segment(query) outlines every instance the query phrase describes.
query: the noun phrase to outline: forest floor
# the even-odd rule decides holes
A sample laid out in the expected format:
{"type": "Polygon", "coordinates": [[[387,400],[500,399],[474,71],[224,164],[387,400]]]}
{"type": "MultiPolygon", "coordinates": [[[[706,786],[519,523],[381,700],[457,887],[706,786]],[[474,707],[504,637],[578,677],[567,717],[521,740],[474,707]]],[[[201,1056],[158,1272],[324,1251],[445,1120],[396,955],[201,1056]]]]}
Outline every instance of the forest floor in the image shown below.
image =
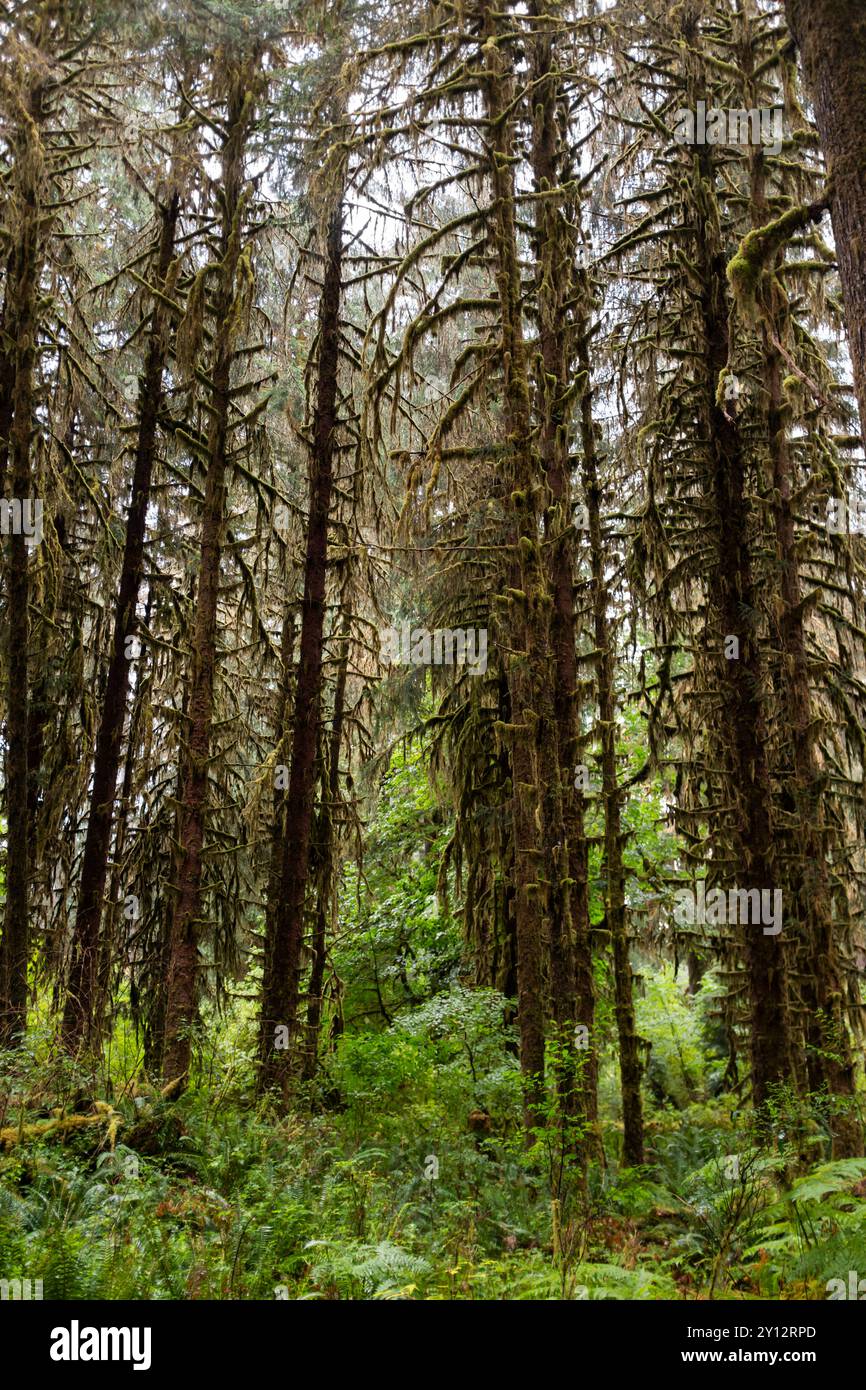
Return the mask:
{"type": "MultiPolygon", "coordinates": [[[[345,865],[315,1080],[299,1088],[287,1116],[256,1097],[256,1007],[261,969],[254,956],[240,987],[202,1008],[191,1086],[180,1098],[165,1097],[144,1064],[141,1038],[123,996],[99,1064],[88,1072],[58,1050],[47,995],[30,1020],[25,1047],[0,1054],[0,1279],[41,1280],[45,1299],[302,1300],[820,1299],[850,1297],[850,1272],[866,1271],[866,1159],[831,1160],[827,1106],[778,1094],[772,1135],[755,1140],[748,1101],[747,1038],[721,1024],[726,987],[708,956],[699,986],[672,960],[668,934],[633,943],[637,1029],[644,1042],[644,1166],[623,1169],[618,1045],[609,963],[603,951],[596,958],[595,1036],[599,1054],[598,1126],[585,1180],[573,1156],[576,1135],[563,1135],[554,1114],[526,1145],[513,999],[475,982],[459,913],[441,895],[438,873],[451,827],[440,814],[420,757],[395,757],[367,830],[364,873],[345,865]]],[[[636,826],[636,841],[645,859],[666,853],[654,830],[636,826]]],[[[593,873],[593,917],[603,911],[593,873]]]]}
{"type": "Polygon", "coordinates": [[[585,1190],[554,1125],[528,1149],[520,1129],[518,1070],[497,995],[454,985],[375,1032],[344,1033],[292,1113],[281,1119],[252,1095],[251,1019],[241,1011],[213,1026],[194,1086],[175,1101],[142,1080],[132,1031],[119,1026],[100,1077],[88,1077],[52,1050],[48,1030],[34,1030],[25,1052],[0,1054],[0,1275],[43,1281],[44,1298],[543,1300],[578,1299],[789,1299],[847,1297],[848,1271],[866,1268],[866,1160],[829,1161],[820,1126],[812,1123],[811,1154],[792,1148],[790,1115],[769,1147],[755,1146],[734,1095],[713,1096],[721,1063],[706,1043],[712,980],[692,999],[668,966],[649,972],[638,1018],[656,1053],[646,1093],[646,1165],[625,1171],[616,1162],[621,1135],[613,1058],[602,1069],[600,1093],[604,1163],[592,1160],[585,1190]]]}

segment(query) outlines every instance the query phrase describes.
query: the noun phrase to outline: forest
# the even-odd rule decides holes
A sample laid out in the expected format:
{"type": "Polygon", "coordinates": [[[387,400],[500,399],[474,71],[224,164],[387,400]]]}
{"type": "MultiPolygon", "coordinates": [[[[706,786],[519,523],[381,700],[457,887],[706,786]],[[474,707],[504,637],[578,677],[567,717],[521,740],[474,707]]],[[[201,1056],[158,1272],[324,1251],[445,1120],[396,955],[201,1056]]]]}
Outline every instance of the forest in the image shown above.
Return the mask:
{"type": "Polygon", "coordinates": [[[862,0],[100,0],[0,0],[0,1297],[22,1300],[775,1302],[866,1299],[866,7],[862,0]]]}

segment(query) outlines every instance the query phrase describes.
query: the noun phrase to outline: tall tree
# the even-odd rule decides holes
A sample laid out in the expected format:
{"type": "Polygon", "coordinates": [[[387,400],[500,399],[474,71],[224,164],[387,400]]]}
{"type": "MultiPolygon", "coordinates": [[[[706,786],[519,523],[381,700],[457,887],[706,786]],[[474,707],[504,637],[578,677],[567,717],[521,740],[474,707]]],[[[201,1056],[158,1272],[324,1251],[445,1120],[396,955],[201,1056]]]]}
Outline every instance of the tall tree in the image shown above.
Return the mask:
{"type": "Polygon", "coordinates": [[[85,53],[93,36],[87,29],[93,17],[84,4],[64,9],[46,1],[21,6],[21,12],[4,23],[2,63],[0,67],[0,101],[11,134],[2,218],[6,257],[0,357],[0,494],[11,521],[6,558],[6,600],[5,649],[7,682],[5,807],[7,827],[6,896],[0,963],[0,1037],[8,1041],[23,1031],[26,1023],[31,875],[30,854],[35,771],[32,761],[40,748],[31,728],[30,661],[31,586],[28,538],[40,543],[44,524],[44,498],[34,497],[35,459],[41,438],[36,407],[42,402],[38,370],[51,297],[42,294],[42,279],[61,208],[66,206],[66,178],[71,162],[58,112],[69,91],[73,103],[88,67],[87,60],[71,63],[66,51],[78,26],[85,27],[85,53]]]}
{"type": "Polygon", "coordinates": [[[213,340],[207,380],[209,426],[204,460],[206,469],[201,518],[200,551],[190,663],[186,737],[180,783],[174,892],[164,1032],[163,1072],[170,1083],[183,1084],[189,1074],[192,1032],[197,1012],[203,871],[217,656],[220,565],[225,537],[228,481],[233,436],[245,426],[244,417],[236,418],[240,389],[232,380],[255,281],[247,231],[250,195],[246,166],[247,144],[262,94],[261,49],[253,43],[244,55],[221,49],[214,97],[224,105],[225,116],[220,128],[219,234],[214,261],[200,274],[188,300],[187,315],[203,315],[208,280],[213,276],[213,340]]]}
{"type": "Polygon", "coordinates": [[[533,252],[536,282],[534,295],[537,318],[536,390],[539,448],[550,500],[544,519],[552,601],[550,640],[556,674],[554,713],[560,749],[564,827],[568,857],[571,927],[562,944],[563,959],[557,970],[553,988],[566,996],[554,1002],[554,1011],[569,1025],[575,1022],[583,1028],[582,1067],[574,1076],[575,1101],[584,1123],[596,1121],[598,1055],[595,1034],[595,994],[589,914],[588,855],[584,826],[583,792],[576,771],[581,748],[577,655],[578,629],[575,607],[575,551],[570,463],[574,393],[571,388],[575,365],[574,284],[576,188],[569,148],[569,105],[573,98],[564,74],[567,60],[563,41],[569,31],[559,14],[560,6],[531,6],[532,89],[530,95],[532,122],[530,157],[535,191],[533,252]]]}
{"type": "Polygon", "coordinates": [[[338,424],[345,173],[345,158],[337,152],[329,170],[327,227],[324,242],[324,264],[315,365],[314,409],[311,427],[309,512],[307,525],[297,673],[295,689],[288,796],[289,810],[282,849],[280,877],[281,893],[271,924],[272,939],[266,945],[259,1038],[262,1088],[286,1088],[296,1027],[304,917],[314,811],[315,769],[322,701],[323,648],[329,524],[332,499],[335,446],[338,424]]]}
{"type": "Polygon", "coordinates": [[[139,384],[138,423],[130,501],[114,625],[113,643],[95,750],[92,785],[63,1022],[63,1038],[70,1051],[99,1033],[97,970],[99,937],[118,773],[120,767],[130,668],[130,643],[137,629],[137,608],[143,573],[146,522],[157,443],[157,423],[163,403],[163,387],[169,352],[170,307],[179,265],[174,255],[180,206],[179,190],[171,182],[158,195],[157,234],[154,262],[155,295],[151,310],[145,358],[139,384]]]}
{"type": "Polygon", "coordinates": [[[866,12],[859,0],[786,0],[787,16],[801,56],[827,163],[830,205],[861,424],[861,435],[866,443],[866,245],[863,230],[866,213],[866,168],[862,154],[866,145],[866,12]]]}

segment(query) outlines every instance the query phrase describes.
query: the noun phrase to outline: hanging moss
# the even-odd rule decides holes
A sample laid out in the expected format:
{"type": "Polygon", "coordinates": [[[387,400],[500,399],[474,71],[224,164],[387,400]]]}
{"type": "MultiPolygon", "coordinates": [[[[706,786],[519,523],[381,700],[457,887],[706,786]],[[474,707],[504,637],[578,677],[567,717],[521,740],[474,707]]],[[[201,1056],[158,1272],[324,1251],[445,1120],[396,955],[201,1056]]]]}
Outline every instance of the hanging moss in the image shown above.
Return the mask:
{"type": "Polygon", "coordinates": [[[743,238],[738,251],[727,265],[727,276],[739,306],[749,320],[755,320],[757,309],[757,298],[763,275],[771,258],[802,228],[821,217],[827,208],[824,200],[791,208],[774,221],[752,231],[743,238]]]}

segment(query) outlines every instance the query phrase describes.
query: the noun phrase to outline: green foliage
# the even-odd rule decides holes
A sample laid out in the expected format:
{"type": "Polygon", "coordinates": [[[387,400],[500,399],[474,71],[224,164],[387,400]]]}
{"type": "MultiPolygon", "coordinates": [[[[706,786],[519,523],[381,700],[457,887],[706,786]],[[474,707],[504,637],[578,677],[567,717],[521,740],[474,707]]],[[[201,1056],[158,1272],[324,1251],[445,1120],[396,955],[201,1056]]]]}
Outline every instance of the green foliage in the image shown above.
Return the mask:
{"type": "MultiPolygon", "coordinates": [[[[384,1240],[375,1245],[351,1244],[338,1245],[327,1241],[309,1241],[308,1248],[317,1252],[318,1257],[310,1272],[311,1281],[321,1289],[320,1297],[407,1298],[413,1295],[430,1272],[428,1261],[411,1254],[389,1241],[384,1240]]],[[[316,1294],[305,1294],[306,1299],[316,1294]]]]}
{"type": "Polygon", "coordinates": [[[644,996],[636,1000],[636,1014],[639,1033],[651,1043],[650,1064],[658,1081],[658,1090],[667,1102],[682,1108],[699,1098],[706,1080],[706,1059],[700,1017],[689,1005],[671,967],[666,966],[647,979],[644,996]]]}
{"type": "Polygon", "coordinates": [[[863,1269],[866,1258],[866,1201],[853,1193],[866,1175],[866,1159],[847,1159],[817,1166],[797,1179],[765,1210],[764,1220],[748,1252],[756,1261],[761,1288],[765,1296],[779,1297],[787,1285],[795,1290],[801,1281],[809,1288],[809,1296],[826,1297],[825,1288],[814,1288],[836,1278],[847,1280],[849,1270],[863,1269]]]}
{"type": "Polygon", "coordinates": [[[347,1028],[386,1026],[401,1005],[418,1003],[452,980],[461,961],[460,930],[437,893],[441,862],[450,833],[435,799],[420,744],[395,749],[379,788],[374,817],[367,836],[362,878],[357,865],[346,866],[340,901],[340,927],[334,949],[335,970],[346,983],[343,1010],[347,1028]]]}
{"type": "MultiPolygon", "coordinates": [[[[447,834],[419,749],[395,752],[371,820],[363,882],[353,866],[345,874],[334,960],[344,981],[344,1029],[324,1055],[321,1081],[298,1094],[298,1111],[281,1120],[254,1102],[253,1015],[245,999],[221,1015],[209,1009],[196,1085],[179,1101],[168,1104],[141,1075],[135,1038],[125,1019],[118,1022],[101,1076],[87,1075],[55,1051],[49,1026],[32,1029],[25,1050],[0,1055],[6,1123],[27,1123],[89,1090],[112,1098],[122,1121],[113,1146],[103,1128],[23,1141],[0,1157],[0,1276],[43,1279],[47,1298],[199,1298],[573,1300],[799,1295],[866,1263],[865,1203],[852,1191],[866,1174],[864,1160],[826,1164],[789,1179],[802,1163],[791,1138],[782,1152],[767,1152],[750,1139],[733,1095],[711,1095],[721,1082],[715,1017],[720,987],[711,971],[693,998],[669,965],[644,964],[637,1027],[651,1047],[646,1077],[647,1165],[617,1172],[619,1109],[610,979],[602,956],[597,973],[602,1042],[601,1126],[609,1151],[603,1164],[593,1155],[585,1184],[576,1154],[587,1136],[564,1117],[552,1086],[530,1148],[522,1129],[523,1097],[511,1000],[463,979],[460,932],[436,890],[447,834]]],[[[658,868],[668,855],[653,791],[631,815],[633,894],[649,886],[639,855],[658,868]]],[[[582,1058],[548,1040],[547,1071],[565,1087],[582,1058]]],[[[778,1132],[802,1136],[802,1116],[780,1092],[775,1108],[778,1132]]]]}
{"type": "MultiPolygon", "coordinates": [[[[621,1172],[592,1163],[585,1189],[571,1161],[568,1132],[541,1126],[529,1151],[522,1137],[520,1078],[502,996],[456,984],[398,1012],[389,1028],[343,1035],[329,1064],[329,1082],[340,1103],[317,1114],[300,1111],[279,1122],[251,1102],[251,1058],[226,1077],[218,1069],[227,1041],[213,1035],[203,1083],[170,1107],[145,1083],[129,1088],[114,1102],[124,1119],[113,1150],[102,1131],[24,1141],[0,1158],[0,1272],[4,1278],[42,1278],[47,1298],[197,1298],[575,1300],[693,1297],[825,1296],[825,1282],[865,1265],[866,1203],[859,1195],[866,1159],[826,1163],[788,1179],[799,1161],[792,1145],[773,1153],[756,1146],[732,1118],[733,1098],[688,1100],[684,1089],[651,1120],[648,1166],[621,1172]]],[[[658,1049],[674,1092],[684,1063],[695,1087],[705,1075],[700,1009],[665,970],[648,976],[641,1024],[658,1049]]],[[[47,1054],[42,1040],[38,1058],[5,1058],[8,1092],[29,1112],[69,1086],[68,1064],[47,1054]]]]}

